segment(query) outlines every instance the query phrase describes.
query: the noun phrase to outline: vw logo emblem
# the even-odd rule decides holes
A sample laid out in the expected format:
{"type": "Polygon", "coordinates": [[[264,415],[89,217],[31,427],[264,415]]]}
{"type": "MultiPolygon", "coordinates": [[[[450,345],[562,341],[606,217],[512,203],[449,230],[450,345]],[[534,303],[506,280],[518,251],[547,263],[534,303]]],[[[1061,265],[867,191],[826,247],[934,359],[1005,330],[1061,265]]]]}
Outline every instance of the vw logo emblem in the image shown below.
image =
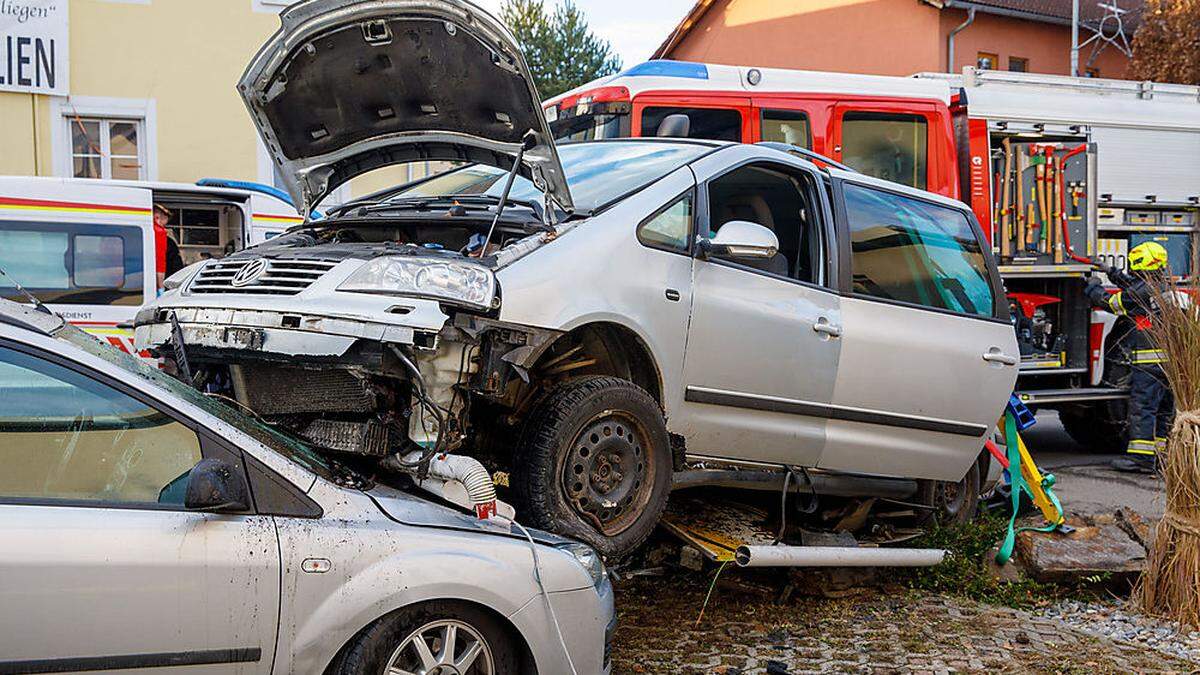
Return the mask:
{"type": "Polygon", "coordinates": [[[268,270],[268,261],[263,258],[259,258],[248,263],[241,268],[232,279],[230,283],[234,287],[243,287],[254,283],[268,270]]]}

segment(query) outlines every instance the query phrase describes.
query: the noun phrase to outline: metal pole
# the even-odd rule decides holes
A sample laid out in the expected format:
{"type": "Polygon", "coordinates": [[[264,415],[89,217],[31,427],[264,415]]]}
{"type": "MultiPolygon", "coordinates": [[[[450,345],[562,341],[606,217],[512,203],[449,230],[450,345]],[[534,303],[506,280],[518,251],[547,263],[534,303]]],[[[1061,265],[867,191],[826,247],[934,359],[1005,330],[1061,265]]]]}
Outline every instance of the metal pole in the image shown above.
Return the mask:
{"type": "Polygon", "coordinates": [[[1071,48],[1070,53],[1070,74],[1073,78],[1078,76],[1079,40],[1078,30],[1079,18],[1079,0],[1072,0],[1071,48]]]}

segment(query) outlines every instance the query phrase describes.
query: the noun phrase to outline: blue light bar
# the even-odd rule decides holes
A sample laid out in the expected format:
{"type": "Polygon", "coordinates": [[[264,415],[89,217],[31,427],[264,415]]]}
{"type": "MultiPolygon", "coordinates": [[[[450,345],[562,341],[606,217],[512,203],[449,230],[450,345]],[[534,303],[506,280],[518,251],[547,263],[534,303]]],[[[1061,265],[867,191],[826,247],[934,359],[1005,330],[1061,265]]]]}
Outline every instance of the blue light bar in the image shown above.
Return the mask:
{"type": "Polygon", "coordinates": [[[697,63],[669,60],[652,60],[633,66],[620,74],[624,76],[659,76],[676,77],[707,80],[709,76],[706,65],[697,63]]]}
{"type": "Polygon", "coordinates": [[[292,200],[289,194],[282,190],[272,186],[256,182],[237,180],[214,178],[204,178],[195,183],[199,186],[239,189],[268,195],[280,200],[294,207],[292,200]]]}

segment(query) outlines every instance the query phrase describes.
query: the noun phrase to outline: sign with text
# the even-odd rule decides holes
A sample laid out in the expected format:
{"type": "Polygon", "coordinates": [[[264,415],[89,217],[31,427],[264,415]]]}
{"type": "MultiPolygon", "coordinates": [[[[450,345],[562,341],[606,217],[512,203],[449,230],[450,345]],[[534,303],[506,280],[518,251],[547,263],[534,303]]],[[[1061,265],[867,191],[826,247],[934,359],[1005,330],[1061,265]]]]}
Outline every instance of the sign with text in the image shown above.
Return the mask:
{"type": "Polygon", "coordinates": [[[0,0],[0,91],[13,91],[67,96],[69,81],[68,69],[69,53],[68,0],[0,0]]]}

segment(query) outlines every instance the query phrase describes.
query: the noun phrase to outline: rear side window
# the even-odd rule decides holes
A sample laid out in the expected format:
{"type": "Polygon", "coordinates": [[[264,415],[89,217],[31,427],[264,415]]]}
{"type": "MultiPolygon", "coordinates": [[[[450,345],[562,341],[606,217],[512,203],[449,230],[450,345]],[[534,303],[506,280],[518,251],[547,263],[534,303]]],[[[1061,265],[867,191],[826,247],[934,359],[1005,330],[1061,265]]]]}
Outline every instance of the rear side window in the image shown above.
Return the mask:
{"type": "Polygon", "coordinates": [[[961,211],[883,191],[846,183],[844,189],[851,245],[852,290],[857,294],[948,310],[964,314],[989,317],[994,316],[995,300],[983,252],[969,220],[961,211]]]}
{"type": "Polygon", "coordinates": [[[761,135],[763,141],[780,142],[811,149],[809,120],[805,113],[797,111],[775,110],[763,110],[761,120],[761,135]]]}
{"type": "Polygon", "coordinates": [[[0,278],[0,297],[25,302],[24,297],[17,292],[13,282],[19,283],[43,302],[54,303],[138,306],[143,302],[143,244],[141,227],[114,225],[11,222],[0,221],[0,267],[8,276],[0,278]]]}
{"type": "Polygon", "coordinates": [[[842,162],[864,174],[918,188],[925,189],[927,182],[927,124],[925,118],[919,115],[864,112],[846,112],[842,122],[842,162]]]}
{"type": "Polygon", "coordinates": [[[687,115],[689,122],[687,137],[692,138],[741,142],[742,116],[738,110],[676,107],[646,107],[642,113],[642,126],[641,135],[645,137],[656,137],[660,125],[666,117],[676,114],[687,115]]]}

